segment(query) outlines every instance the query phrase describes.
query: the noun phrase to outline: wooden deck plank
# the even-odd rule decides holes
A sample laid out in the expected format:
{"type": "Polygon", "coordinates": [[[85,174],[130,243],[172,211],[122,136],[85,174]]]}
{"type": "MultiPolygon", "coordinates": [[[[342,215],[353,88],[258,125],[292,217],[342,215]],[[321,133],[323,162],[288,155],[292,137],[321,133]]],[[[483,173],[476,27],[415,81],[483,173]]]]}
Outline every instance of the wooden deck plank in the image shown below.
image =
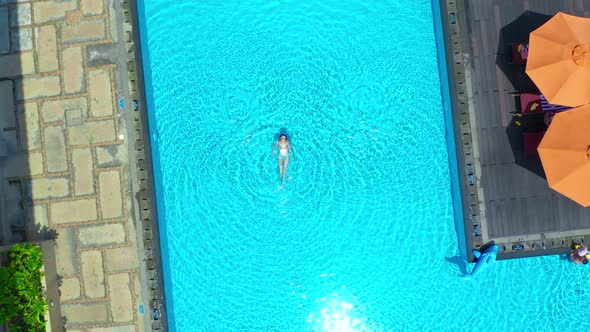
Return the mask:
{"type": "Polygon", "coordinates": [[[579,16],[583,16],[586,9],[584,5],[584,0],[575,0],[574,3],[574,7],[573,12],[574,14],[579,16]]]}

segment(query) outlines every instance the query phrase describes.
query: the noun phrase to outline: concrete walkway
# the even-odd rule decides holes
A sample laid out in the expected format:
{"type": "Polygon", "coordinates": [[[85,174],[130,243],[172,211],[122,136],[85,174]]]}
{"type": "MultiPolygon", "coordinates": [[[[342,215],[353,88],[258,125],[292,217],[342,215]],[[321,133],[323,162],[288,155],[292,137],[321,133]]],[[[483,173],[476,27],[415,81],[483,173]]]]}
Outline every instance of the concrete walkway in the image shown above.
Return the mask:
{"type": "Polygon", "coordinates": [[[55,229],[58,233],[56,248],[57,270],[62,279],[60,290],[60,304],[67,331],[144,331],[149,320],[138,309],[143,303],[139,244],[136,230],[131,170],[135,168],[129,154],[127,121],[130,102],[126,87],[127,83],[121,33],[119,5],[112,0],[57,0],[51,1],[0,0],[0,158],[0,175],[2,190],[2,239],[6,242],[14,238],[19,220],[27,220],[41,228],[55,229]]]}

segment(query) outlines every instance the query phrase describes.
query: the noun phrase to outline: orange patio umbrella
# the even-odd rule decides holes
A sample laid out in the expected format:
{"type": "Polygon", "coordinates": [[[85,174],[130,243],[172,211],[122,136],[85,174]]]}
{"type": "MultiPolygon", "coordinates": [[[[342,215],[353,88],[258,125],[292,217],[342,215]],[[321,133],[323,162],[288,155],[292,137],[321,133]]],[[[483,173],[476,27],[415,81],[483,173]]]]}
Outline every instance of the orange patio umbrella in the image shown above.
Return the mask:
{"type": "Polygon", "coordinates": [[[574,107],[590,103],[590,18],[578,17],[559,12],[543,25],[530,33],[528,57],[526,68],[526,72],[550,103],[574,107]]]}
{"type": "Polygon", "coordinates": [[[550,187],[580,204],[586,207],[590,206],[590,104],[558,113],[554,117],[538,148],[546,177],[550,187]]]}

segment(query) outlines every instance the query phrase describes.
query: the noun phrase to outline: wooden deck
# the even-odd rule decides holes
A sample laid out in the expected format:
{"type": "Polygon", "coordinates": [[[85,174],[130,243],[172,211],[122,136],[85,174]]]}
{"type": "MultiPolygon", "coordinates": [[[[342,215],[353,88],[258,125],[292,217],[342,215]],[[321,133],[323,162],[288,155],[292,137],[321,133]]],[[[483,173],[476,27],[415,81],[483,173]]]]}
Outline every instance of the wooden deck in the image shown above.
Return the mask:
{"type": "Polygon", "coordinates": [[[448,22],[447,41],[447,54],[454,54],[454,70],[455,102],[452,110],[467,117],[460,121],[460,115],[455,116],[459,130],[457,140],[460,159],[460,175],[466,177],[463,194],[467,236],[472,238],[466,242],[475,248],[492,240],[502,245],[504,257],[542,255],[568,251],[572,241],[590,241],[590,208],[584,208],[548,187],[538,155],[525,156],[522,138],[522,132],[537,132],[546,129],[542,116],[531,116],[515,117],[518,104],[512,94],[516,92],[533,92],[536,88],[524,73],[524,66],[512,64],[511,42],[526,41],[529,33],[559,11],[590,18],[590,0],[572,0],[568,1],[534,0],[523,1],[511,0],[461,0],[457,1],[445,1],[443,8],[457,20],[442,18],[448,22]],[[474,176],[472,185],[469,181],[470,173],[474,176]],[[460,41],[459,45],[452,40],[460,41]]]}

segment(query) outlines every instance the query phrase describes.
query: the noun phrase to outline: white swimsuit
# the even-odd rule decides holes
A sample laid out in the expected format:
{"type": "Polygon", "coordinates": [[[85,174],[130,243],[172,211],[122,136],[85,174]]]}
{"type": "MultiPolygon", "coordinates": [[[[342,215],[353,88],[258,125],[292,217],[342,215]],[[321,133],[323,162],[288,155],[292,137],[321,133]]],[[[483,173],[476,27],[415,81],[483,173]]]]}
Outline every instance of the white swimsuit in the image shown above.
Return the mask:
{"type": "Polygon", "coordinates": [[[280,146],[279,153],[279,157],[284,160],[284,159],[288,158],[288,152],[287,145],[281,145],[279,142],[279,148],[280,146]]]}

